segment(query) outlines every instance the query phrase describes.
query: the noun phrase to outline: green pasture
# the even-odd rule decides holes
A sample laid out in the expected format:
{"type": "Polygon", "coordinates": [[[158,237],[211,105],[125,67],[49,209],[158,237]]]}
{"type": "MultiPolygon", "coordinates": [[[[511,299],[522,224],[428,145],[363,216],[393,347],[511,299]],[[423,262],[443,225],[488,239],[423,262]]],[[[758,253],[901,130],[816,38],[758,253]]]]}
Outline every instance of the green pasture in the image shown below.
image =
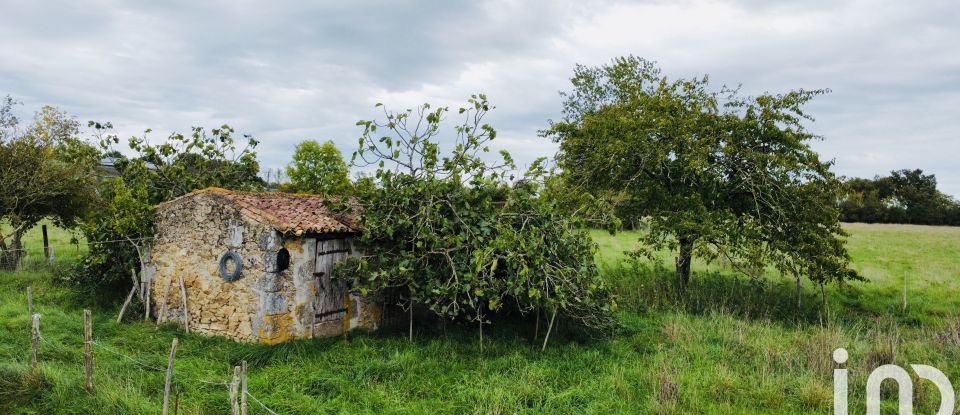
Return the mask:
{"type": "MultiPolygon", "coordinates": [[[[166,363],[172,337],[180,340],[173,380],[181,414],[229,414],[228,382],[234,366],[245,360],[250,364],[250,393],[279,414],[355,413],[434,414],[613,414],[783,414],[832,413],[832,351],[839,346],[849,350],[851,413],[864,413],[864,384],[871,369],[886,363],[924,363],[940,368],[959,386],[960,378],[960,228],[849,224],[849,246],[856,268],[871,281],[827,288],[828,307],[823,309],[818,288],[804,281],[800,307],[796,306],[795,281],[772,274],[759,281],[737,275],[720,264],[696,263],[692,285],[682,294],[673,282],[670,253],[662,253],[662,263],[630,260],[623,252],[633,249],[638,234],[593,231],[605,275],[619,296],[621,328],[615,333],[589,336],[563,324],[544,352],[540,352],[543,333],[534,341],[534,319],[498,321],[484,331],[485,344],[481,353],[475,326],[455,326],[443,331],[425,323],[417,326],[413,343],[402,334],[388,331],[328,339],[304,340],[271,347],[187,334],[174,325],[159,327],[142,321],[142,309],[134,308],[124,324],[115,324],[119,303],[98,301],[89,292],[55,283],[58,275],[69,271],[66,253],[60,263],[0,274],[0,414],[160,414],[166,363]],[[82,309],[94,310],[95,391],[88,393],[83,388],[82,349],[82,309]],[[30,321],[24,295],[27,286],[33,286],[36,311],[43,316],[39,371],[29,370],[30,321]],[[903,272],[907,272],[908,308],[902,311],[903,272]]],[[[939,397],[932,383],[916,381],[917,413],[934,413],[939,397]]],[[[69,242],[69,233],[56,231],[57,242],[69,242]]],[[[894,413],[895,401],[887,400],[883,413],[894,413]]],[[[251,414],[269,413],[251,401],[251,414]]],[[[32,230],[28,246],[37,246],[36,233],[32,230]]]]}

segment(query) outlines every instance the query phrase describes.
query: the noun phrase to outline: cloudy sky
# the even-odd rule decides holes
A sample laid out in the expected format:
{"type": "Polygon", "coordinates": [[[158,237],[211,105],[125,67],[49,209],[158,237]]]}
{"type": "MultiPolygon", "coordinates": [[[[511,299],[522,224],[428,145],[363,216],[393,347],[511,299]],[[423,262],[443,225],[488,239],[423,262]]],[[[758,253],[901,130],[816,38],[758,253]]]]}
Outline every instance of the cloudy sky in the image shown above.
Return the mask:
{"type": "Polygon", "coordinates": [[[152,128],[155,141],[172,131],[187,132],[191,126],[215,126],[225,123],[261,139],[260,158],[264,168],[285,166],[296,143],[305,139],[333,139],[346,155],[353,151],[360,132],[355,121],[376,116],[376,101],[400,109],[427,101],[456,107],[474,92],[485,92],[497,107],[488,119],[500,133],[497,141],[522,163],[555,152],[556,146],[536,134],[560,113],[558,91],[567,89],[574,64],[600,65],[617,56],[631,54],[658,61],[669,77],[685,77],[709,74],[716,84],[742,85],[746,93],[806,88],[829,88],[834,91],[809,107],[817,120],[812,129],[826,138],[814,146],[844,175],[870,177],[900,168],[920,168],[937,175],[942,191],[960,197],[960,5],[955,1],[894,2],[817,0],[801,2],[727,1],[486,1],[482,2],[330,1],[307,6],[294,2],[213,1],[147,2],[5,0],[0,7],[0,95],[9,94],[25,104],[20,108],[23,117],[45,103],[61,107],[82,120],[110,120],[124,137],[152,128]]]}

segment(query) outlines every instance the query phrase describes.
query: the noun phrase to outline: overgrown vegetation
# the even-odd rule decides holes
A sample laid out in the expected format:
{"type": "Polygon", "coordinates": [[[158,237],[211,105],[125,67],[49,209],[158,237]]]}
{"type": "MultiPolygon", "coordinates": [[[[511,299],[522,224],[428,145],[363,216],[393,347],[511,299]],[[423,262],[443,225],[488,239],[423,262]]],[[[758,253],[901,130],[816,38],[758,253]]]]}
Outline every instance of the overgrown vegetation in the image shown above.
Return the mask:
{"type": "Polygon", "coordinates": [[[537,162],[517,183],[509,183],[513,163],[508,152],[501,152],[501,160],[489,161],[482,157],[497,132],[482,120],[491,108],[484,95],[474,95],[466,106],[451,116],[462,120],[447,131],[443,130],[448,108],[425,106],[400,112],[384,111],[384,120],[359,122],[365,129],[354,158],[357,163],[376,165],[375,184],[357,195],[363,209],[361,244],[366,247],[364,257],[346,262],[338,268],[338,278],[357,282],[354,289],[365,294],[395,287],[405,294],[407,302],[423,306],[445,319],[465,319],[477,323],[482,337],[483,326],[499,311],[507,309],[525,314],[535,312],[551,316],[546,331],[548,336],[557,315],[593,329],[609,329],[615,324],[611,314],[617,306],[605,287],[593,260],[594,246],[586,233],[577,229],[576,219],[561,216],[536,195],[545,172],[537,162]],[[441,148],[440,135],[451,134],[450,148],[441,148]]]}

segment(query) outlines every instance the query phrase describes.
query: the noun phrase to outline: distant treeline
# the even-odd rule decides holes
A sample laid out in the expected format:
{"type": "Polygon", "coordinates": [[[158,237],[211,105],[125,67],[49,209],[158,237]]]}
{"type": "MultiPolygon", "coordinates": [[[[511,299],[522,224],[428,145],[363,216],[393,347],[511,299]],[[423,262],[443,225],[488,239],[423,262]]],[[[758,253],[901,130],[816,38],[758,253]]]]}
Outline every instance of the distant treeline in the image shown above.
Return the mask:
{"type": "Polygon", "coordinates": [[[935,175],[925,175],[921,169],[892,171],[889,176],[878,176],[872,179],[857,178],[849,179],[845,182],[845,192],[840,201],[843,222],[892,223],[960,226],[960,204],[951,197],[938,191],[935,175]]]}

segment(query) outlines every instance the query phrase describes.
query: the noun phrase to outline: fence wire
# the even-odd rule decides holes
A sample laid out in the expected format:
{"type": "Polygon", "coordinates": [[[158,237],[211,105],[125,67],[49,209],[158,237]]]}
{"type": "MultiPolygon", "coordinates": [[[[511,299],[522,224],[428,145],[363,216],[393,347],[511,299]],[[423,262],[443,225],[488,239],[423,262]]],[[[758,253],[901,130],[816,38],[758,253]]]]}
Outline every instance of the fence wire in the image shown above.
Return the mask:
{"type": "Polygon", "coordinates": [[[114,355],[119,356],[128,360],[138,365],[151,370],[162,372],[166,370],[166,369],[150,365],[132,357],[118,352],[111,349],[99,343],[100,342],[93,341],[92,344],[105,351],[114,355]]]}
{"type": "Polygon", "coordinates": [[[268,412],[273,415],[279,415],[265,405],[258,399],[254,396],[248,392],[247,391],[246,395],[253,399],[255,402],[259,404],[262,408],[268,412]]]}
{"type": "Polygon", "coordinates": [[[0,250],[0,270],[22,270],[27,266],[41,263],[45,261],[54,262],[57,256],[57,252],[64,252],[68,249],[78,249],[82,245],[136,244],[160,241],[170,243],[188,242],[189,239],[181,237],[166,237],[160,238],[153,236],[145,237],[96,241],[87,241],[76,243],[66,243],[48,244],[46,248],[40,247],[23,247],[16,249],[8,248],[0,250]]]}
{"type": "MultiPolygon", "coordinates": [[[[160,372],[165,372],[167,368],[161,368],[147,363],[105,345],[97,341],[91,341],[91,344],[108,353],[122,358],[144,369],[160,372]]],[[[176,381],[180,383],[195,383],[225,387],[228,391],[232,385],[232,381],[224,382],[205,380],[193,378],[181,374],[175,377],[176,381]]],[[[38,338],[40,342],[53,348],[68,352],[71,354],[79,353],[74,349],[61,344],[49,341],[38,332],[38,338]]],[[[279,415],[275,411],[271,409],[248,391],[246,395],[263,408],[264,410],[273,415],[279,415]]]]}

